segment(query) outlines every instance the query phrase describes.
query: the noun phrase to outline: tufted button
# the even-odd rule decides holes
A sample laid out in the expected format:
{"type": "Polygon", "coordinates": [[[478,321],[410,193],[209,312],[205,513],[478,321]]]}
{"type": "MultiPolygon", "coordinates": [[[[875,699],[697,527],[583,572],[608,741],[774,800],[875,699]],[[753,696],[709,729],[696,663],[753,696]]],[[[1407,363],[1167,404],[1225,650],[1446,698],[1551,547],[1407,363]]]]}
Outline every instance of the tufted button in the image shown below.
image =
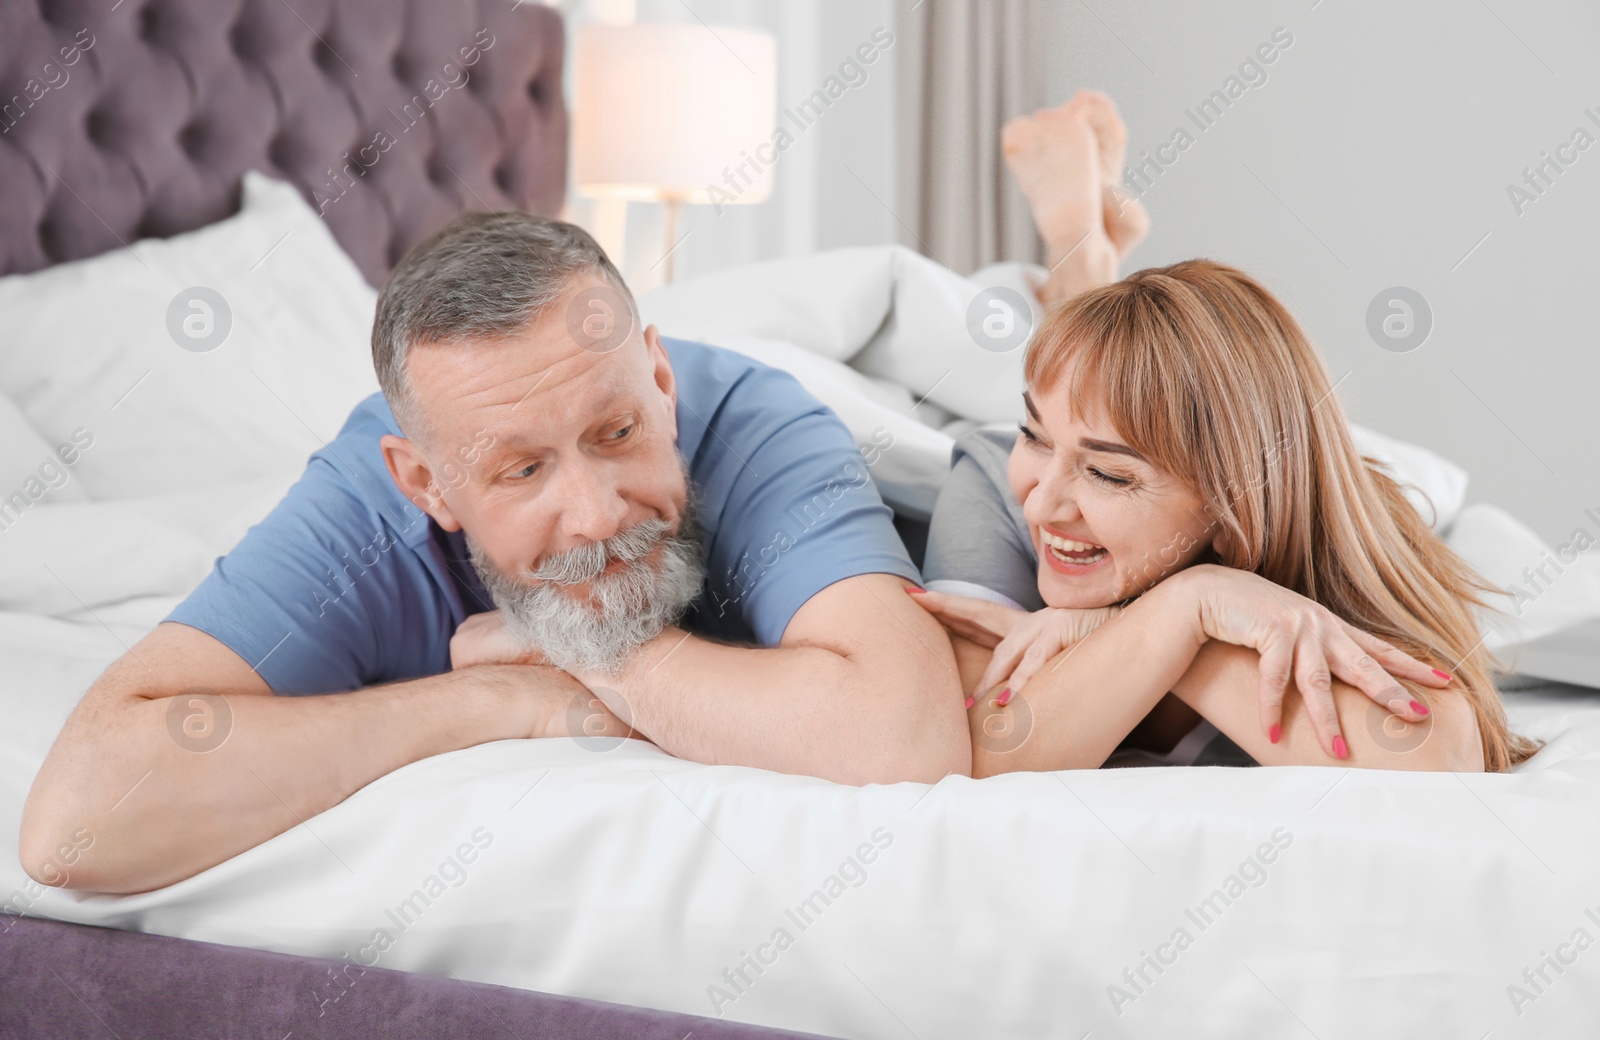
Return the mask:
{"type": "Polygon", "coordinates": [[[206,126],[198,121],[192,121],[182,127],[178,135],[179,146],[186,156],[197,160],[209,137],[209,132],[206,126]]]}
{"type": "Polygon", "coordinates": [[[166,222],[153,212],[146,211],[134,229],[134,241],[147,239],[168,237],[166,222]]]}
{"type": "Polygon", "coordinates": [[[294,160],[296,156],[296,150],[288,137],[281,133],[274,136],[268,144],[267,153],[269,160],[280,170],[287,172],[295,168],[294,160]]]}
{"type": "Polygon", "coordinates": [[[231,51],[242,61],[248,63],[254,63],[259,57],[256,35],[249,30],[241,20],[235,22],[229,30],[227,36],[231,51]]]}
{"type": "Polygon", "coordinates": [[[81,27],[78,13],[73,11],[68,4],[54,3],[41,4],[40,15],[45,23],[57,29],[64,30],[70,35],[81,27]]]}
{"type": "Polygon", "coordinates": [[[85,132],[91,142],[103,149],[112,149],[115,143],[114,118],[105,109],[95,108],[88,113],[85,123],[85,132]]]}
{"type": "Polygon", "coordinates": [[[544,102],[544,87],[541,80],[536,79],[530,82],[527,93],[532,101],[535,105],[542,106],[544,102]]]}
{"type": "Polygon", "coordinates": [[[411,64],[403,54],[397,52],[393,57],[391,64],[392,73],[397,80],[405,84],[409,84],[411,80],[411,64]]]}
{"type": "Polygon", "coordinates": [[[507,164],[501,163],[494,168],[492,176],[495,184],[503,193],[509,196],[513,194],[512,190],[514,179],[511,169],[507,164]]]}
{"type": "Polygon", "coordinates": [[[449,169],[441,153],[436,151],[431,154],[427,163],[427,176],[434,185],[442,188],[454,182],[454,178],[449,169]]]}
{"type": "Polygon", "coordinates": [[[319,39],[314,46],[312,55],[313,61],[324,73],[333,74],[343,67],[343,63],[335,49],[324,40],[319,39]]]}
{"type": "Polygon", "coordinates": [[[386,254],[387,266],[391,269],[396,267],[407,251],[405,245],[398,234],[391,236],[386,248],[386,254]]]}
{"type": "Polygon", "coordinates": [[[52,263],[62,261],[63,257],[58,230],[53,219],[47,216],[40,220],[36,232],[42,253],[52,263]]]}
{"type": "Polygon", "coordinates": [[[161,38],[161,12],[155,4],[145,4],[139,11],[139,38],[146,43],[157,43],[161,38]]]}

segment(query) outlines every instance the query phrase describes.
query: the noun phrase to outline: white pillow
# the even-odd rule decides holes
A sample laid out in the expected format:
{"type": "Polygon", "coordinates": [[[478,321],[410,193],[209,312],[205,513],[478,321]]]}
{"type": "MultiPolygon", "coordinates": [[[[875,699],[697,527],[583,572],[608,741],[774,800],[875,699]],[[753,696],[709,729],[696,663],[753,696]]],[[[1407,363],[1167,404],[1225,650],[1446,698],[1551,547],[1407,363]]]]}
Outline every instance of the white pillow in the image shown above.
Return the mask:
{"type": "Polygon", "coordinates": [[[0,312],[7,316],[7,349],[0,353],[0,385],[49,443],[64,443],[81,427],[93,437],[93,447],[81,455],[74,474],[92,498],[133,497],[279,473],[333,438],[355,404],[377,388],[368,350],[376,294],[294,187],[253,172],[245,175],[241,213],[205,228],[166,240],[145,240],[104,255],[0,280],[0,312]],[[196,285],[220,294],[221,304],[205,308],[179,296],[196,285]],[[201,352],[207,333],[218,334],[231,313],[231,326],[221,343],[201,352]]]}
{"type": "Polygon", "coordinates": [[[1034,273],[1044,269],[1020,263],[993,264],[965,278],[904,247],[893,247],[894,294],[892,311],[869,343],[850,362],[858,371],[904,383],[919,400],[927,400],[955,415],[985,423],[1014,422],[1024,418],[1022,401],[1024,345],[1046,314],[1033,289],[1034,273]],[[1017,337],[1007,349],[986,350],[976,332],[992,318],[1009,315],[1017,337]],[[1027,315],[1012,309],[1019,303],[1028,307],[1027,315]],[[1003,300],[988,297],[989,289],[1003,294],[1003,300]]]}
{"type": "Polygon", "coordinates": [[[895,283],[892,261],[894,247],[854,247],[734,266],[654,289],[639,295],[636,301],[643,324],[657,324],[662,335],[720,345],[729,337],[751,337],[770,342],[786,342],[833,361],[848,362],[879,329],[892,306],[895,283]]]}
{"type": "Polygon", "coordinates": [[[7,530],[34,502],[43,501],[55,503],[81,502],[89,500],[81,481],[74,474],[83,453],[69,441],[64,445],[52,446],[39,433],[10,398],[0,394],[0,525],[7,530]],[[24,498],[14,498],[19,492],[24,498]]]}
{"type": "Polygon", "coordinates": [[[873,379],[840,362],[785,342],[745,336],[719,336],[716,344],[790,373],[815,397],[832,409],[854,436],[880,495],[898,514],[923,521],[930,518],[938,491],[948,476],[953,440],[941,431],[922,422],[919,413],[929,405],[917,406],[907,388],[895,383],[873,379]]]}
{"type": "Polygon", "coordinates": [[[291,471],[237,483],[212,483],[202,488],[113,501],[34,505],[18,523],[0,536],[0,611],[68,617],[145,597],[183,597],[207,575],[217,557],[228,552],[249,527],[267,515],[302,472],[299,465],[291,471]]]}
{"type": "Polygon", "coordinates": [[[1351,422],[1349,427],[1358,452],[1378,461],[1401,486],[1408,498],[1423,517],[1438,532],[1448,531],[1463,508],[1468,478],[1465,469],[1421,446],[1389,437],[1351,422]]]}

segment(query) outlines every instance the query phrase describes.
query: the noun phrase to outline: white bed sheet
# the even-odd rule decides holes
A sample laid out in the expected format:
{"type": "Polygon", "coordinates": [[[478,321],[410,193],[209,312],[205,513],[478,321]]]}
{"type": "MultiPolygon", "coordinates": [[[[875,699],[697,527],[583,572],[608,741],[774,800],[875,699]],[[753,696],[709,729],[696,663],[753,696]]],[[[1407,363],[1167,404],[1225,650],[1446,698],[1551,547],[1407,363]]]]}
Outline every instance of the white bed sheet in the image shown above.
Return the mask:
{"type": "MultiPolygon", "coordinates": [[[[1361,772],[1334,768],[1081,771],[856,788],[751,769],[693,765],[631,740],[606,750],[574,740],[499,742],[418,762],[380,779],[325,814],[191,879],[147,895],[90,898],[38,887],[21,872],[15,849],[21,802],[50,741],[83,688],[183,593],[187,572],[235,538],[242,517],[270,506],[278,490],[262,480],[212,489],[204,518],[182,496],[39,508],[27,553],[0,556],[0,589],[65,546],[106,537],[100,582],[43,604],[48,612],[0,612],[7,710],[0,742],[0,897],[12,911],[412,970],[852,1037],[1209,1036],[1585,1036],[1600,1016],[1600,954],[1565,946],[1579,929],[1600,938],[1600,801],[1600,698],[1582,694],[1512,695],[1517,725],[1552,744],[1517,775],[1475,776],[1361,772]],[[163,525],[180,511],[195,519],[163,546],[167,563],[153,573],[113,532],[163,525]],[[1189,914],[1243,869],[1242,891],[1202,928],[1189,914]],[[1565,950],[1576,959],[1537,993],[1521,974],[1565,950]],[[1145,957],[1172,958],[1157,976],[1145,957]],[[1277,839],[1272,863],[1257,849],[1277,839]]],[[[361,1001],[358,967],[304,999],[361,1001]]]]}

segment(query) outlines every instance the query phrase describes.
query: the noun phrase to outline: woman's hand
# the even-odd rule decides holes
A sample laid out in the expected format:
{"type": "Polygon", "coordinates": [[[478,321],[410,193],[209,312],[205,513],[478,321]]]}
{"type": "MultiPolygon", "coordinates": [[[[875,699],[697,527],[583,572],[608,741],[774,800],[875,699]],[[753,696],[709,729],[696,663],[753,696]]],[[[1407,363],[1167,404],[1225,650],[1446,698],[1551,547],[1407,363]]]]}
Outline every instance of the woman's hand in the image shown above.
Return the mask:
{"type": "Polygon", "coordinates": [[[971,597],[941,593],[911,587],[908,591],[916,602],[933,615],[950,631],[986,648],[993,649],[1019,624],[1029,616],[1028,612],[971,597]]]}
{"type": "Polygon", "coordinates": [[[1292,679],[1299,689],[1320,744],[1330,755],[1342,759],[1348,756],[1333,698],[1330,673],[1362,692],[1374,702],[1410,722],[1420,721],[1429,711],[1395,680],[1402,678],[1439,689],[1449,684],[1450,677],[1387,643],[1347,623],[1321,605],[1253,573],[1210,563],[1190,567],[1156,586],[1192,596],[1206,637],[1256,650],[1260,655],[1260,721],[1272,743],[1279,739],[1285,690],[1292,679]]]}
{"type": "Polygon", "coordinates": [[[1070,649],[1120,612],[1120,607],[1110,606],[1105,608],[1085,609],[1046,608],[1025,615],[994,648],[994,656],[978,682],[977,691],[985,691],[1001,686],[996,703],[1004,707],[1039,670],[1063,651],[1070,649]]]}
{"type": "Polygon", "coordinates": [[[974,696],[1004,684],[996,703],[1004,707],[1043,666],[1064,650],[1069,649],[1119,612],[1121,608],[1073,609],[1046,608],[1032,613],[970,597],[919,590],[912,598],[940,620],[949,630],[995,652],[974,690],[974,696]]]}

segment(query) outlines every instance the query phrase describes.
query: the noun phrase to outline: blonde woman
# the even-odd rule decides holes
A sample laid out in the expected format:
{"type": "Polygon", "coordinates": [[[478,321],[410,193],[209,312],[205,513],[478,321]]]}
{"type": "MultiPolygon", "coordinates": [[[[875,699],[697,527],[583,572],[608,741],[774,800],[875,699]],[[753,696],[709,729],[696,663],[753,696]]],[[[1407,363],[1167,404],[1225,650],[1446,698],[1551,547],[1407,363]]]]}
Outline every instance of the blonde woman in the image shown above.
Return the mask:
{"type": "Polygon", "coordinates": [[[975,777],[1003,771],[1095,767],[1109,760],[1338,765],[1500,772],[1525,761],[1538,745],[1509,731],[1473,610],[1489,587],[1440,540],[1387,472],[1359,454],[1319,354],[1281,303],[1245,273],[1212,261],[1194,260],[1144,271],[1074,296],[1052,311],[1034,335],[1025,360],[1025,418],[1014,437],[978,432],[958,443],[957,462],[936,506],[923,573],[933,591],[912,593],[951,630],[970,707],[975,777]]]}

